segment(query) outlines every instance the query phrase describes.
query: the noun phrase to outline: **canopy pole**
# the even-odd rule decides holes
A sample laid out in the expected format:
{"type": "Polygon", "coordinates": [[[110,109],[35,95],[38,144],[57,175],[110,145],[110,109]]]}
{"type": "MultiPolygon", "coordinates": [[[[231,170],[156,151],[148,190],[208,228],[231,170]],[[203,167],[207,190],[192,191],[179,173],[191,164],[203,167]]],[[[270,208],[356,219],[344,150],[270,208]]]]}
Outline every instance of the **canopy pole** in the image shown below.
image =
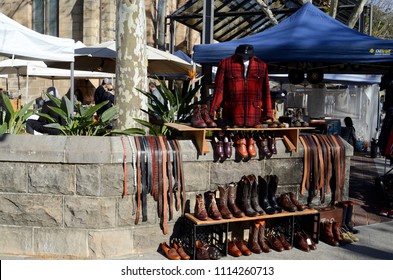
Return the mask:
{"type": "Polygon", "coordinates": [[[70,90],[70,99],[72,106],[71,110],[71,114],[73,117],[74,113],[74,105],[75,107],[74,92],[74,62],[71,62],[70,65],[71,72],[70,79],[71,79],[70,82],[71,85],[70,90]]]}

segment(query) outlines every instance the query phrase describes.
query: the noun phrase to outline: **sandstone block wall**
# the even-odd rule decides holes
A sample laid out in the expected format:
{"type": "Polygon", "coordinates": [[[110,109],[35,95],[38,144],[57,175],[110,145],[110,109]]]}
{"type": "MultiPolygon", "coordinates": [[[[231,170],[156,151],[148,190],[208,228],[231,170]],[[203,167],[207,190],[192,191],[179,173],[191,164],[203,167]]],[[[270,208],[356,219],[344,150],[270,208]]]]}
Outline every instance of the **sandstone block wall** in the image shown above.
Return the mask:
{"type": "MultiPolygon", "coordinates": [[[[156,251],[160,243],[168,240],[181,213],[174,211],[174,219],[169,222],[168,235],[163,235],[159,223],[156,203],[150,195],[148,199],[148,220],[135,225],[135,193],[132,163],[127,163],[127,179],[128,195],[123,198],[123,145],[120,137],[83,137],[16,135],[0,135],[0,255],[22,255],[46,258],[66,258],[89,259],[112,258],[134,254],[142,254],[156,251]]],[[[287,153],[281,140],[277,142],[278,154],[267,160],[255,160],[237,162],[232,159],[221,162],[214,162],[212,151],[204,156],[199,156],[192,140],[180,140],[181,146],[188,208],[193,212],[196,194],[216,189],[217,185],[239,180],[245,174],[263,175],[274,174],[279,176],[279,192],[298,191],[303,171],[303,152],[301,144],[297,153],[287,153]]],[[[347,145],[346,181],[343,199],[348,199],[349,163],[353,148],[347,145]]],[[[132,159],[131,148],[126,146],[128,162],[132,159]]],[[[320,204],[317,197],[314,204],[320,204]]],[[[302,201],[306,197],[299,196],[302,201]]]]}

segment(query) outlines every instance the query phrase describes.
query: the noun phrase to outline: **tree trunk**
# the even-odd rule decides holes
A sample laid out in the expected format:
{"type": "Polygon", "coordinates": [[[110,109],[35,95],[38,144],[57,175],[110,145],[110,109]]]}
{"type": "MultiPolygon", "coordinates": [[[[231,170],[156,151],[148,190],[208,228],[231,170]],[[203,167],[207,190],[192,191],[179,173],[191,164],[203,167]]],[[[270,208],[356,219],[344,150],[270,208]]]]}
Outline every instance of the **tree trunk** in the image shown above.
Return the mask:
{"type": "Polygon", "coordinates": [[[334,18],[336,18],[337,13],[338,1],[339,0],[331,0],[330,7],[330,15],[334,18]]]}
{"type": "Polygon", "coordinates": [[[165,43],[166,27],[166,23],[165,19],[167,2],[166,0],[158,0],[157,13],[157,41],[158,49],[163,50],[165,50],[165,43]]]}
{"type": "Polygon", "coordinates": [[[367,2],[367,0],[358,0],[355,7],[352,12],[348,20],[347,25],[351,28],[353,28],[358,20],[360,16],[363,11],[364,7],[367,2]]]}
{"type": "Polygon", "coordinates": [[[118,0],[117,5],[116,48],[117,52],[115,97],[116,103],[120,110],[119,117],[114,124],[115,129],[122,129],[140,127],[132,118],[142,119],[146,120],[148,116],[139,109],[142,108],[147,109],[147,98],[138,92],[137,89],[147,90],[147,66],[146,43],[146,27],[145,4],[145,0],[118,0]]]}

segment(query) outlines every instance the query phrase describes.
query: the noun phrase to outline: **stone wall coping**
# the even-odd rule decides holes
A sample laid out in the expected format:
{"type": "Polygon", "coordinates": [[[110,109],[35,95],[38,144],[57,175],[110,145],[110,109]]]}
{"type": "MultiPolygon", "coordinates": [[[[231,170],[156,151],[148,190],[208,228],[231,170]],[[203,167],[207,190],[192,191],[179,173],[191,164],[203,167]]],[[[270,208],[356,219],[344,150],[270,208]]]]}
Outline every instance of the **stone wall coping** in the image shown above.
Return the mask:
{"type": "MultiPolygon", "coordinates": [[[[21,162],[57,163],[80,164],[110,164],[123,163],[123,154],[124,148],[121,136],[109,136],[105,137],[93,136],[62,136],[40,135],[18,135],[4,134],[0,136],[0,161],[21,162]]],[[[192,140],[179,140],[183,161],[214,161],[213,147],[209,141],[209,148],[210,152],[205,155],[199,155],[196,146],[192,140]]],[[[286,149],[282,141],[277,141],[277,154],[271,158],[303,158],[303,146],[299,145],[298,151],[290,153],[286,149]]],[[[132,150],[130,144],[129,137],[135,136],[124,136],[127,163],[132,161],[132,150]]],[[[344,141],[347,156],[353,156],[353,147],[344,141]]],[[[235,151],[234,148],[232,158],[227,160],[235,160],[235,151]]]]}

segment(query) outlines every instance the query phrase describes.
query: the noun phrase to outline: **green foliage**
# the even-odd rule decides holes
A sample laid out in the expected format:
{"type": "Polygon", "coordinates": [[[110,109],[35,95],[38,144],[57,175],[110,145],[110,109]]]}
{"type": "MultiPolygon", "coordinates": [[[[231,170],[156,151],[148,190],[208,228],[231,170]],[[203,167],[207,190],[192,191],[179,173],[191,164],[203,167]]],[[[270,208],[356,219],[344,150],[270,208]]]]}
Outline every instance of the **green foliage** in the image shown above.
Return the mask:
{"type": "Polygon", "coordinates": [[[25,105],[19,110],[14,110],[14,109],[9,98],[5,93],[1,93],[1,100],[3,105],[4,111],[0,112],[0,134],[21,134],[25,133],[25,128],[27,119],[35,112],[33,110],[29,109],[34,101],[32,101],[25,105]]]}
{"type": "Polygon", "coordinates": [[[117,134],[144,134],[144,131],[140,129],[114,130],[111,129],[111,123],[118,118],[119,107],[113,106],[103,112],[101,116],[98,120],[94,117],[97,110],[106,105],[110,101],[106,101],[93,106],[82,106],[79,102],[75,104],[75,113],[72,109],[72,104],[66,95],[61,100],[49,94],[46,95],[54,102],[55,106],[49,106],[49,108],[60,116],[62,120],[61,123],[55,122],[57,121],[47,114],[37,113],[41,116],[49,120],[52,123],[45,125],[45,126],[57,129],[61,131],[61,135],[74,135],[97,136],[103,136],[117,134]]]}
{"type": "Polygon", "coordinates": [[[186,123],[191,121],[191,113],[194,99],[201,88],[201,84],[194,84],[194,87],[189,86],[187,91],[183,94],[181,88],[175,84],[173,93],[164,82],[160,80],[160,86],[156,88],[165,102],[162,102],[154,95],[148,91],[143,91],[139,89],[137,90],[154,102],[154,104],[148,102],[148,111],[140,109],[154,119],[157,115],[161,119],[159,124],[154,124],[137,118],[133,119],[138,123],[149,128],[149,133],[152,135],[169,135],[170,131],[163,123],[186,123]]]}

